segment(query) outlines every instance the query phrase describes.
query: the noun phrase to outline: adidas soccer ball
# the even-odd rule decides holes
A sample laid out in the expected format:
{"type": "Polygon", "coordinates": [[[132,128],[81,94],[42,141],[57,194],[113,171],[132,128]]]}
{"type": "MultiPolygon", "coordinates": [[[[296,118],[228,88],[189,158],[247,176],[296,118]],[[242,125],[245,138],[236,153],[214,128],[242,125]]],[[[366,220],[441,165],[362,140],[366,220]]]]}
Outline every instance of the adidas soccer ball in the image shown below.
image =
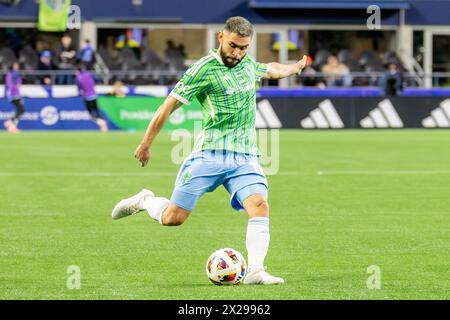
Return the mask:
{"type": "Polygon", "coordinates": [[[208,277],[210,281],[217,285],[236,285],[240,283],[245,276],[246,270],[246,261],[241,253],[231,248],[222,248],[212,253],[208,259],[206,265],[206,272],[208,277]]]}

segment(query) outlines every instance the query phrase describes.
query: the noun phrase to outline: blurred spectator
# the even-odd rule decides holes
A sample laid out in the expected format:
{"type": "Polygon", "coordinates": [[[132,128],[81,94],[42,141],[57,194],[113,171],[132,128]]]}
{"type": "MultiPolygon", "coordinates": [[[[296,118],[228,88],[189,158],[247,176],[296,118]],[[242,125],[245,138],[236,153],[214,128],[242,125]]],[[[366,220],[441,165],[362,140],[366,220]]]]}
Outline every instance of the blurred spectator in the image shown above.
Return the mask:
{"type": "Polygon", "coordinates": [[[312,63],[313,65],[313,59],[308,54],[305,68],[302,70],[301,74],[300,81],[303,86],[324,86],[323,82],[318,79],[316,75],[317,71],[313,68],[312,63]]]}
{"type": "Polygon", "coordinates": [[[187,57],[187,55],[185,51],[185,46],[183,44],[179,44],[178,47],[178,49],[183,59],[186,59],[187,57]]]}
{"type": "Polygon", "coordinates": [[[46,42],[41,39],[37,39],[35,43],[35,50],[39,53],[41,53],[45,50],[49,50],[49,46],[47,42],[46,42]]]}
{"type": "MultiPolygon", "coordinates": [[[[176,46],[173,40],[168,40],[167,43],[167,47],[165,51],[166,57],[166,61],[168,61],[169,70],[173,70],[184,71],[186,68],[184,61],[186,53],[184,51],[184,45],[182,45],[176,46]]],[[[175,84],[178,80],[177,77],[169,77],[166,79],[170,82],[175,82],[175,84]]]]}
{"type": "Polygon", "coordinates": [[[165,54],[168,55],[175,50],[178,50],[173,40],[168,40],[167,39],[166,44],[165,54]]]}
{"type": "Polygon", "coordinates": [[[401,73],[398,68],[397,64],[393,63],[389,63],[386,71],[380,79],[380,86],[385,96],[398,95],[402,93],[403,88],[402,77],[401,73]]]}
{"type": "Polygon", "coordinates": [[[328,51],[329,50],[321,49],[315,54],[312,66],[316,71],[322,70],[322,67],[326,64],[328,59],[331,55],[332,54],[328,51]]]}
{"type": "Polygon", "coordinates": [[[83,42],[82,46],[79,50],[77,55],[78,61],[84,64],[88,70],[92,70],[94,66],[95,60],[95,52],[91,44],[89,39],[85,39],[83,42]]]}
{"type": "Polygon", "coordinates": [[[327,86],[331,87],[340,86],[351,86],[352,82],[351,78],[349,74],[349,70],[347,66],[339,62],[336,56],[331,56],[327,58],[327,63],[322,68],[322,72],[328,74],[325,77],[327,86]]]}
{"type": "MultiPolygon", "coordinates": [[[[38,66],[38,70],[45,71],[54,70],[55,68],[52,62],[52,58],[51,53],[49,50],[45,50],[41,52],[38,66]]],[[[50,74],[45,74],[40,76],[40,83],[43,84],[48,85],[52,84],[52,79],[50,74]]]]}
{"type": "Polygon", "coordinates": [[[170,59],[174,59],[183,57],[183,53],[185,56],[184,50],[184,46],[182,45],[176,46],[173,40],[168,40],[166,43],[167,46],[165,50],[166,57],[170,59]]]}
{"type": "Polygon", "coordinates": [[[73,84],[73,76],[70,71],[74,70],[76,61],[76,51],[72,44],[72,38],[66,33],[61,39],[61,45],[57,54],[58,60],[58,69],[61,70],[67,71],[67,73],[62,75],[58,75],[57,80],[58,84],[73,84]]]}
{"type": "Polygon", "coordinates": [[[113,90],[109,93],[107,95],[111,96],[120,97],[121,98],[126,96],[123,86],[123,83],[120,81],[115,81],[113,85],[113,90]]]}

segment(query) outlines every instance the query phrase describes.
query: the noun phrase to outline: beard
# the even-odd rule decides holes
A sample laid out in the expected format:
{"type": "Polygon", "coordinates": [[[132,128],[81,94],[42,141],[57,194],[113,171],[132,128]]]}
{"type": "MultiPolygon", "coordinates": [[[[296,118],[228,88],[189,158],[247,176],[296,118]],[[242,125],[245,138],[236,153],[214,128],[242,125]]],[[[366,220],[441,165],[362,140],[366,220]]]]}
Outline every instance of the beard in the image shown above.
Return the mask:
{"type": "Polygon", "coordinates": [[[221,48],[219,48],[219,53],[222,60],[225,66],[229,67],[230,68],[234,67],[241,62],[242,58],[241,59],[237,59],[230,57],[226,56],[224,52],[223,52],[221,48]]]}

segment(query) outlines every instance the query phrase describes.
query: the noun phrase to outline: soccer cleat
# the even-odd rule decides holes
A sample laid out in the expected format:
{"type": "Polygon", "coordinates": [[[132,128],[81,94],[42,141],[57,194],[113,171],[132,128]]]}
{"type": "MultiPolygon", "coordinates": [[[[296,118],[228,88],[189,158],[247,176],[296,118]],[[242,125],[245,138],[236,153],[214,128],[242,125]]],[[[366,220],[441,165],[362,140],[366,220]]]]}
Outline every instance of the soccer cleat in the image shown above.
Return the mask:
{"type": "Polygon", "coordinates": [[[143,189],[142,191],[135,195],[129,198],[121,200],[114,208],[112,212],[112,219],[117,220],[137,213],[144,210],[143,205],[144,200],[147,196],[154,197],[154,193],[147,189],[143,189]]]}
{"type": "Polygon", "coordinates": [[[20,130],[16,127],[10,127],[9,129],[8,127],[8,132],[15,134],[20,133],[20,130]]]}
{"type": "Polygon", "coordinates": [[[100,119],[100,118],[96,120],[96,122],[99,127],[101,132],[106,132],[108,131],[108,127],[106,121],[102,119],[100,119]]]}
{"type": "Polygon", "coordinates": [[[269,274],[262,268],[253,268],[247,275],[244,279],[244,284],[247,285],[279,285],[284,284],[284,279],[277,277],[275,277],[269,274]]]}
{"type": "Polygon", "coordinates": [[[4,122],[4,126],[8,132],[13,133],[19,133],[20,131],[16,126],[12,120],[8,120],[4,122]]]}

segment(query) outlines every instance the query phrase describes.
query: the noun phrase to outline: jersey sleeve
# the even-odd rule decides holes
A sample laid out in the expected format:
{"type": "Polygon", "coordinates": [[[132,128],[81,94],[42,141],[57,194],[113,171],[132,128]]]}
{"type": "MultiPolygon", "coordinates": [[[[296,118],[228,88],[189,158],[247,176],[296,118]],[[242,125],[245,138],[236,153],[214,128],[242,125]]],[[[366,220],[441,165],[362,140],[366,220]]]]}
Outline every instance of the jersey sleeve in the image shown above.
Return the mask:
{"type": "Polygon", "coordinates": [[[195,63],[188,69],[170,93],[169,95],[172,96],[184,104],[189,105],[195,100],[196,96],[206,91],[209,87],[208,70],[209,69],[208,64],[202,63],[195,63]]]}
{"type": "Polygon", "coordinates": [[[255,76],[255,80],[258,82],[268,74],[269,68],[268,64],[264,63],[257,62],[252,58],[250,58],[251,64],[253,65],[255,76]]]}
{"type": "Polygon", "coordinates": [[[256,81],[260,82],[262,78],[268,74],[269,68],[267,64],[263,63],[255,62],[255,73],[256,81]]]}

